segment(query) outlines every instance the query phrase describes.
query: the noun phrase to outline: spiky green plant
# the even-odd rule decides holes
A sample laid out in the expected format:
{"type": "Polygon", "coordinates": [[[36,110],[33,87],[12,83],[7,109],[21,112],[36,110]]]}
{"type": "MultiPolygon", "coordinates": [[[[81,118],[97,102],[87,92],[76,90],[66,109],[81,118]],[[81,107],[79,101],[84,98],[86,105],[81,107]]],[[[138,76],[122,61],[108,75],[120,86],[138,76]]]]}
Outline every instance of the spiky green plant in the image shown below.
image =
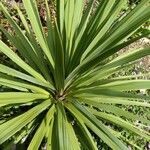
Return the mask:
{"type": "Polygon", "coordinates": [[[4,5],[0,1],[0,9],[7,19],[13,30],[12,33],[7,32],[1,24],[0,30],[5,34],[12,46],[6,45],[4,41],[0,40],[0,51],[7,56],[10,60],[8,64],[0,63],[0,83],[1,87],[0,98],[0,106],[1,110],[0,123],[0,144],[5,142],[9,143],[15,143],[22,142],[22,139],[29,142],[27,150],[36,150],[40,149],[42,143],[46,143],[46,150],[78,150],[82,149],[97,150],[97,145],[93,136],[94,133],[111,148],[115,150],[127,150],[127,146],[126,142],[138,148],[135,143],[132,143],[120,134],[120,129],[122,128],[150,141],[150,134],[146,129],[141,126],[137,126],[131,122],[139,121],[144,125],[150,124],[150,120],[146,117],[134,114],[119,107],[127,105],[150,108],[150,96],[133,94],[129,91],[136,91],[140,89],[150,89],[150,80],[136,79],[143,75],[114,77],[112,75],[123,68],[127,67],[139,59],[150,54],[150,48],[134,50],[123,54],[111,60],[112,56],[124,47],[145,36],[146,35],[127,40],[142,24],[150,18],[150,0],[142,0],[140,4],[130,12],[124,16],[120,16],[121,12],[126,0],[103,0],[98,4],[97,9],[93,12],[94,0],[90,0],[88,4],[84,9],[84,0],[57,0],[55,11],[52,18],[47,0],[45,0],[47,31],[44,31],[38,11],[38,8],[35,0],[23,0],[23,4],[27,14],[27,19],[17,5],[15,7],[17,11],[24,28],[21,28],[13,19],[4,5]],[[17,50],[13,51],[14,47],[17,50]]]}

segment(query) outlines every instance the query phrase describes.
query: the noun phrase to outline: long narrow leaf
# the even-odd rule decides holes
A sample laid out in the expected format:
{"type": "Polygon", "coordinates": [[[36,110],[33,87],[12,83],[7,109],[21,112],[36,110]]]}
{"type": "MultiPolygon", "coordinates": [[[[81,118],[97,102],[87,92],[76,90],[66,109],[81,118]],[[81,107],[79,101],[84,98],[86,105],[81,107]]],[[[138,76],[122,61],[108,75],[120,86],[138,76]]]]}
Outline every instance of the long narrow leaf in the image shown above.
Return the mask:
{"type": "Polygon", "coordinates": [[[38,115],[43,111],[51,104],[49,100],[46,100],[46,101],[36,106],[30,110],[23,114],[8,121],[0,125],[0,142],[1,144],[11,137],[13,135],[18,131],[28,124],[29,123],[38,115]]]}

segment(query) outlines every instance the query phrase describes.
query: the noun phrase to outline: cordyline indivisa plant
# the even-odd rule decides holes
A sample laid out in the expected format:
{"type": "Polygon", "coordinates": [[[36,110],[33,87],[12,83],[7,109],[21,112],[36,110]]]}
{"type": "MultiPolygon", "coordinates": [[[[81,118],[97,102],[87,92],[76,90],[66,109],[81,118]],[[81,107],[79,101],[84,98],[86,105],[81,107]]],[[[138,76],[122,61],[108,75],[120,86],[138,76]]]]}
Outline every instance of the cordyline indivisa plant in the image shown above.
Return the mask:
{"type": "Polygon", "coordinates": [[[7,43],[4,41],[0,40],[0,51],[10,60],[0,64],[0,83],[1,87],[0,98],[0,106],[1,110],[0,123],[0,144],[10,145],[24,142],[28,143],[27,150],[36,150],[41,149],[43,142],[47,150],[78,150],[83,149],[98,150],[98,146],[94,137],[96,136],[114,150],[127,150],[128,144],[138,148],[137,143],[132,143],[120,133],[121,129],[126,130],[149,141],[150,135],[146,129],[141,127],[144,125],[148,125],[150,121],[147,117],[141,116],[121,108],[127,106],[150,107],[150,97],[146,95],[133,94],[138,90],[143,89],[150,89],[150,80],[138,79],[141,75],[121,76],[117,77],[113,76],[117,72],[133,64],[137,60],[150,54],[150,48],[137,49],[126,52],[116,57],[112,57],[121,49],[146,35],[129,38],[146,21],[150,18],[150,0],[143,0],[131,11],[121,17],[121,12],[125,4],[125,0],[101,0],[96,9],[94,0],[90,0],[86,6],[83,0],[56,0],[53,7],[56,14],[52,15],[49,5],[49,1],[45,0],[46,18],[46,31],[43,27],[38,10],[38,7],[35,0],[23,0],[23,7],[25,8],[26,14],[16,5],[14,6],[22,24],[21,28],[13,19],[5,6],[0,1],[0,10],[7,19],[13,32],[7,32],[4,26],[0,24],[0,29],[8,39],[7,43]],[[140,121],[141,126],[135,126],[135,121],[140,121]]]}

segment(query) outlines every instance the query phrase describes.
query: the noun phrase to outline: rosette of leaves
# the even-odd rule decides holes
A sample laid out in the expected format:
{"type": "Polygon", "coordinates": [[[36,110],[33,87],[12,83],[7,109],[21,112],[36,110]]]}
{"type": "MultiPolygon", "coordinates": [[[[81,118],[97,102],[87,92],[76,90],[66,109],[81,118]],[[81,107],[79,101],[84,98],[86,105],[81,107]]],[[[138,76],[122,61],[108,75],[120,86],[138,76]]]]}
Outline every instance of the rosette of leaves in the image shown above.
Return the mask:
{"type": "Polygon", "coordinates": [[[56,0],[55,16],[51,16],[48,1],[45,0],[47,30],[43,29],[35,0],[23,0],[23,4],[26,11],[26,15],[23,14],[17,5],[15,6],[25,29],[21,28],[13,19],[5,6],[0,2],[0,9],[6,17],[15,34],[8,33],[1,24],[0,29],[2,31],[16,50],[14,52],[11,47],[2,40],[0,42],[0,51],[8,57],[11,63],[0,63],[0,83],[1,87],[0,98],[1,116],[0,125],[0,144],[7,143],[7,144],[24,142],[28,143],[27,150],[33,150],[40,149],[43,142],[47,150],[75,150],[84,149],[97,150],[98,147],[93,136],[93,133],[113,150],[127,150],[127,143],[136,147],[136,143],[132,143],[120,133],[120,129],[124,129],[147,140],[150,140],[150,134],[143,128],[132,123],[138,120],[145,126],[149,124],[149,119],[146,114],[142,116],[123,109],[119,106],[127,106],[150,107],[149,96],[130,93],[130,91],[136,91],[142,89],[150,89],[150,80],[137,79],[141,75],[112,77],[116,72],[131,65],[137,60],[145,56],[150,54],[150,48],[139,49],[128,52],[121,55],[116,58],[113,57],[119,50],[148,34],[127,40],[140,26],[150,18],[150,0],[142,0],[141,3],[125,16],[120,16],[120,12],[124,6],[125,0],[102,0],[93,13],[94,0],[90,0],[85,9],[83,0],[56,0]]]}

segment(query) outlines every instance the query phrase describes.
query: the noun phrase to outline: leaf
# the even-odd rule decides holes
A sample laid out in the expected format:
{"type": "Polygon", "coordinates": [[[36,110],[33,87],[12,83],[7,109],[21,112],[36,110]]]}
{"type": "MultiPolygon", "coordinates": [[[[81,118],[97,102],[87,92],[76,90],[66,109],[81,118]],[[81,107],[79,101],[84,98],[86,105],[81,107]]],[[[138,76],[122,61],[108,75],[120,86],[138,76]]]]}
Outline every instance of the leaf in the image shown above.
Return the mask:
{"type": "Polygon", "coordinates": [[[108,128],[110,131],[111,132],[117,136],[119,138],[120,138],[127,143],[136,148],[139,150],[143,150],[141,148],[134,143],[134,141],[129,140],[125,137],[121,135],[121,133],[116,131],[111,128],[108,128]]]}
{"type": "Polygon", "coordinates": [[[80,145],[78,141],[77,137],[71,124],[72,123],[67,123],[68,132],[70,141],[70,143],[72,146],[71,145],[72,150],[80,150],[80,145]]]}
{"type": "Polygon", "coordinates": [[[93,115],[79,103],[77,101],[73,101],[73,106],[70,102],[70,104],[67,104],[67,107],[71,113],[72,113],[76,116],[80,116],[87,126],[105,142],[113,149],[127,149],[125,145],[121,142],[112,134],[111,134],[101,122],[97,120],[97,118],[93,115]]]}
{"type": "Polygon", "coordinates": [[[100,30],[96,36],[89,45],[82,55],[81,61],[83,61],[83,60],[90,51],[91,53],[91,51],[98,42],[108,30],[112,25],[117,17],[122,8],[123,8],[125,1],[122,0],[118,1],[112,0],[114,1],[110,0],[112,1],[109,0],[107,4],[104,8],[105,8],[104,12],[102,12],[101,20],[99,22],[100,25],[101,23],[100,28],[101,26],[100,30]],[[108,16],[104,16],[107,15],[108,12],[108,16]],[[105,17],[105,21],[104,19],[105,17]]]}
{"type": "Polygon", "coordinates": [[[74,127],[74,129],[77,136],[83,148],[84,147],[86,149],[92,149],[97,150],[97,146],[96,143],[95,143],[93,138],[91,134],[84,123],[81,117],[80,119],[79,116],[78,116],[74,114],[74,115],[77,119],[77,125],[75,122],[74,127]]]}
{"type": "Polygon", "coordinates": [[[57,111],[54,122],[54,126],[52,140],[52,149],[56,149],[60,150],[58,149],[70,150],[71,146],[70,148],[71,145],[70,144],[69,134],[67,130],[68,130],[67,127],[67,121],[66,114],[64,109],[64,105],[63,107],[62,103],[57,103],[56,107],[57,109],[57,111]]]}
{"type": "Polygon", "coordinates": [[[48,94],[50,93],[45,90],[39,87],[35,86],[31,84],[23,83],[18,81],[14,81],[9,79],[8,81],[8,79],[0,78],[0,84],[3,85],[7,84],[7,86],[12,85],[12,86],[10,87],[15,86],[22,88],[28,89],[41,93],[48,95],[50,95],[48,94]]]}
{"type": "MultiPolygon", "coordinates": [[[[118,56],[117,52],[134,42],[149,34],[148,32],[140,36],[138,32],[141,25],[150,18],[150,6],[149,0],[143,0],[134,8],[131,11],[123,5],[128,1],[118,0],[112,0],[100,1],[90,0],[85,4],[84,0],[57,0],[53,1],[45,0],[42,6],[35,0],[23,0],[23,7],[15,3],[14,7],[17,11],[19,22],[15,20],[2,3],[0,1],[0,9],[6,18],[6,21],[11,28],[11,32],[8,31],[4,24],[0,25],[0,29],[8,41],[3,43],[3,37],[0,41],[0,52],[9,58],[4,60],[0,66],[0,115],[0,144],[8,143],[7,149],[11,148],[12,143],[24,143],[25,140],[29,140],[28,149],[41,149],[44,141],[47,150],[76,150],[85,149],[98,150],[99,146],[97,142],[97,138],[105,143],[110,149],[119,150],[128,150],[127,145],[132,145],[135,149],[139,149],[135,142],[123,136],[119,131],[124,130],[128,130],[129,134],[134,133],[134,135],[142,136],[144,140],[150,139],[150,134],[145,130],[148,126],[149,122],[149,115],[146,108],[150,107],[150,95],[133,94],[134,90],[149,89],[150,85],[150,80],[140,79],[145,77],[140,75],[132,76],[124,76],[116,77],[116,73],[131,66],[137,62],[137,60],[150,54],[150,47],[135,50],[118,56]],[[122,106],[138,106],[144,108],[143,115],[133,113],[122,106]],[[141,121],[140,126],[135,125],[136,121],[141,121]],[[108,124],[112,124],[115,128],[111,128],[108,124]]],[[[101,149],[106,149],[102,145],[101,149]]],[[[148,78],[149,74],[144,76],[148,78]]]]}
{"type": "Polygon", "coordinates": [[[150,98],[150,96],[139,95],[125,92],[116,91],[116,90],[100,89],[88,89],[86,90],[81,90],[80,92],[76,92],[77,97],[78,96],[81,96],[86,98],[90,97],[94,98],[92,97],[98,97],[96,98],[100,97],[109,98],[107,99],[111,98],[110,99],[114,98],[112,99],[117,98],[127,99],[136,100],[134,99],[141,100],[149,100],[150,98]]]}
{"type": "Polygon", "coordinates": [[[24,39],[24,37],[22,38],[23,40],[22,40],[16,35],[12,35],[8,32],[7,31],[5,28],[0,25],[0,29],[5,35],[9,40],[14,47],[15,45],[15,47],[23,58],[24,58],[28,61],[30,65],[33,69],[37,70],[39,69],[37,65],[35,64],[34,60],[37,60],[37,58],[34,53],[32,56],[32,48],[25,45],[26,43],[24,42],[23,44],[24,39]],[[31,54],[29,55],[28,49],[29,50],[31,51],[31,54]]]}
{"type": "Polygon", "coordinates": [[[35,149],[33,150],[38,150],[41,143],[47,131],[46,132],[47,126],[49,127],[50,120],[52,119],[55,109],[54,105],[52,105],[51,108],[50,108],[42,122],[34,135],[27,149],[27,150],[31,150],[35,149]]]}
{"type": "Polygon", "coordinates": [[[44,33],[42,29],[42,27],[38,12],[37,8],[35,4],[37,2],[33,1],[29,0],[30,1],[23,0],[23,3],[29,18],[31,18],[29,19],[33,21],[31,21],[32,29],[33,29],[36,36],[40,45],[42,48],[42,49],[47,57],[49,61],[52,66],[53,68],[54,66],[54,61],[52,57],[51,52],[46,41],[44,33]]]}
{"type": "Polygon", "coordinates": [[[89,104],[90,105],[99,106],[104,103],[105,104],[118,104],[135,106],[150,107],[150,103],[143,101],[131,100],[121,99],[117,98],[119,99],[115,98],[106,98],[100,99],[97,97],[98,98],[94,98],[90,99],[88,98],[84,100],[82,100],[82,101],[89,104]]]}
{"type": "Polygon", "coordinates": [[[80,56],[79,58],[81,51],[81,49],[77,47],[80,42],[82,42],[82,37],[84,33],[90,17],[91,12],[94,6],[94,1],[92,0],[90,0],[88,6],[87,4],[87,8],[81,19],[78,29],[78,31],[76,39],[74,45],[74,50],[73,48],[74,54],[74,56],[73,54],[71,61],[70,59],[71,63],[69,64],[70,66],[68,67],[71,67],[67,70],[71,71],[69,70],[73,70],[73,67],[75,67],[75,64],[74,64],[76,60],[79,60],[80,56]]]}
{"type": "Polygon", "coordinates": [[[57,3],[57,25],[58,23],[59,30],[62,36],[64,28],[64,11],[65,7],[64,9],[66,2],[66,0],[65,1],[63,0],[60,1],[58,0],[57,1],[56,5],[57,3]]]}
{"type": "Polygon", "coordinates": [[[1,144],[11,137],[13,135],[16,133],[29,123],[37,116],[43,111],[51,104],[50,101],[51,100],[47,100],[42,103],[34,107],[28,111],[23,114],[8,121],[0,125],[0,144],[1,144]]]}
{"type": "Polygon", "coordinates": [[[19,143],[22,139],[23,138],[27,139],[25,138],[27,138],[30,133],[31,135],[31,131],[32,132],[34,128],[34,123],[36,122],[33,121],[27,125],[26,130],[24,130],[20,133],[18,137],[15,137],[17,138],[7,144],[7,146],[5,146],[4,150],[9,150],[13,147],[11,146],[15,146],[13,145],[19,143]]]}
{"type": "Polygon", "coordinates": [[[104,113],[106,112],[101,112],[93,111],[93,112],[96,116],[107,120],[111,122],[115,123],[115,124],[127,129],[127,130],[131,130],[129,131],[133,132],[138,135],[144,137],[142,138],[150,139],[150,135],[147,131],[143,130],[139,127],[135,126],[128,122],[124,120],[119,117],[109,114],[104,113]]]}
{"type": "Polygon", "coordinates": [[[48,137],[46,146],[46,150],[52,150],[52,135],[53,127],[54,119],[53,117],[49,126],[48,125],[48,129],[49,133],[48,131],[48,137]]]}
{"type": "Polygon", "coordinates": [[[45,79],[37,72],[33,69],[27,64],[18,56],[16,55],[18,54],[16,54],[5,44],[0,40],[0,51],[2,52],[6,55],[14,62],[19,66],[30,74],[34,76],[36,78],[44,82],[45,82],[45,79]]]}
{"type": "Polygon", "coordinates": [[[30,82],[33,83],[47,87],[51,87],[51,85],[47,82],[46,84],[44,81],[44,83],[40,81],[33,77],[21,72],[11,68],[2,64],[0,64],[0,72],[13,76],[19,78],[30,82]]]}
{"type": "MultiPolygon", "coordinates": [[[[35,55],[37,56],[37,58],[36,60],[33,56],[33,58],[35,62],[41,71],[41,74],[42,72],[45,77],[46,75],[46,77],[50,82],[51,80],[49,74],[48,68],[45,63],[47,62],[43,59],[43,54],[42,50],[38,44],[37,40],[36,40],[34,35],[30,28],[28,23],[25,17],[18,6],[17,5],[16,3],[15,8],[17,9],[18,15],[19,15],[22,22],[26,30],[27,34],[27,36],[31,42],[32,46],[33,46],[34,50],[35,53],[39,55],[35,55]]],[[[30,60],[32,60],[31,58],[30,60]]]]}
{"type": "Polygon", "coordinates": [[[16,34],[15,36],[10,36],[10,35],[1,25],[1,29],[3,32],[14,45],[14,47],[15,45],[17,49],[18,47],[19,52],[24,56],[26,57],[24,58],[28,58],[28,61],[37,68],[36,63],[35,65],[35,61],[38,65],[37,58],[37,54],[36,56],[35,51],[32,45],[25,35],[24,34],[21,29],[16,23],[11,16],[5,7],[2,3],[0,3],[0,7],[6,17],[13,28],[15,30],[16,34]]]}
{"type": "Polygon", "coordinates": [[[49,9],[48,1],[46,0],[45,0],[46,10],[46,18],[48,31],[47,40],[48,46],[49,46],[51,50],[51,54],[54,59],[54,51],[55,53],[54,48],[55,50],[54,43],[54,31],[52,22],[52,18],[51,13],[49,9]]]}
{"type": "Polygon", "coordinates": [[[87,57],[87,61],[90,60],[94,59],[100,55],[101,55],[101,52],[106,52],[108,50],[107,48],[113,45],[115,45],[115,43],[119,43],[120,41],[124,39],[132,33],[138,28],[138,26],[142,25],[150,16],[149,3],[147,0],[144,0],[123,19],[114,27],[116,29],[111,29],[111,35],[109,31],[109,37],[104,42],[100,43],[100,45],[92,54],[87,57]],[[143,18],[144,15],[144,20],[143,18]]]}
{"type": "Polygon", "coordinates": [[[14,104],[21,103],[19,104],[23,103],[27,103],[30,102],[34,100],[41,99],[39,100],[44,99],[48,99],[49,97],[48,95],[40,94],[29,93],[21,92],[0,92],[0,106],[1,104],[6,105],[14,104]]]}
{"type": "MultiPolygon", "coordinates": [[[[105,37],[99,44],[100,46],[83,61],[77,66],[75,68],[68,77],[68,81],[69,80],[73,78],[78,74],[84,73],[87,69],[89,70],[94,67],[99,63],[100,56],[107,51],[110,50],[110,47],[114,47],[114,45],[126,39],[126,36],[129,36],[129,34],[136,30],[136,29],[150,17],[150,15],[149,11],[150,11],[148,3],[150,3],[146,0],[143,0],[138,6],[137,8],[136,8],[124,18],[122,22],[117,24],[115,28],[117,30],[112,30],[116,32],[113,32],[105,37]],[[118,28],[118,24],[120,25],[118,28]],[[128,19],[128,23],[127,21],[128,19]],[[108,40],[105,40],[106,39],[108,40]]],[[[148,52],[148,47],[147,50],[148,52]]],[[[93,51],[92,49],[91,51],[93,51]]]]}
{"type": "Polygon", "coordinates": [[[126,80],[122,81],[116,81],[105,84],[100,85],[98,88],[110,89],[120,91],[124,90],[123,91],[135,90],[144,89],[149,89],[150,85],[150,80],[133,80],[135,81],[129,80],[126,80]]]}
{"type": "MultiPolygon", "coordinates": [[[[83,0],[78,0],[74,1],[74,10],[72,9],[73,10],[73,14],[71,28],[70,39],[69,37],[70,45],[70,59],[72,55],[73,57],[74,51],[74,47],[75,47],[74,43],[74,39],[77,39],[76,38],[77,36],[78,27],[79,27],[82,17],[82,13],[84,4],[83,0]]],[[[71,6],[70,6],[71,8],[73,7],[71,6]]],[[[75,44],[76,42],[76,40],[75,40],[75,44]]]]}
{"type": "Polygon", "coordinates": [[[106,112],[115,114],[115,115],[120,117],[124,117],[130,120],[137,121],[141,121],[142,123],[149,124],[149,119],[148,119],[145,117],[137,114],[133,114],[132,112],[127,111],[122,108],[120,108],[114,105],[102,104],[102,103],[99,105],[94,104],[96,105],[92,105],[94,106],[101,110],[106,112]]]}
{"type": "Polygon", "coordinates": [[[64,61],[64,49],[62,43],[63,45],[62,41],[63,42],[61,38],[61,36],[59,32],[57,24],[55,26],[55,53],[54,51],[55,61],[54,76],[55,80],[56,88],[58,91],[63,91],[64,83],[65,74],[64,61]]]}

